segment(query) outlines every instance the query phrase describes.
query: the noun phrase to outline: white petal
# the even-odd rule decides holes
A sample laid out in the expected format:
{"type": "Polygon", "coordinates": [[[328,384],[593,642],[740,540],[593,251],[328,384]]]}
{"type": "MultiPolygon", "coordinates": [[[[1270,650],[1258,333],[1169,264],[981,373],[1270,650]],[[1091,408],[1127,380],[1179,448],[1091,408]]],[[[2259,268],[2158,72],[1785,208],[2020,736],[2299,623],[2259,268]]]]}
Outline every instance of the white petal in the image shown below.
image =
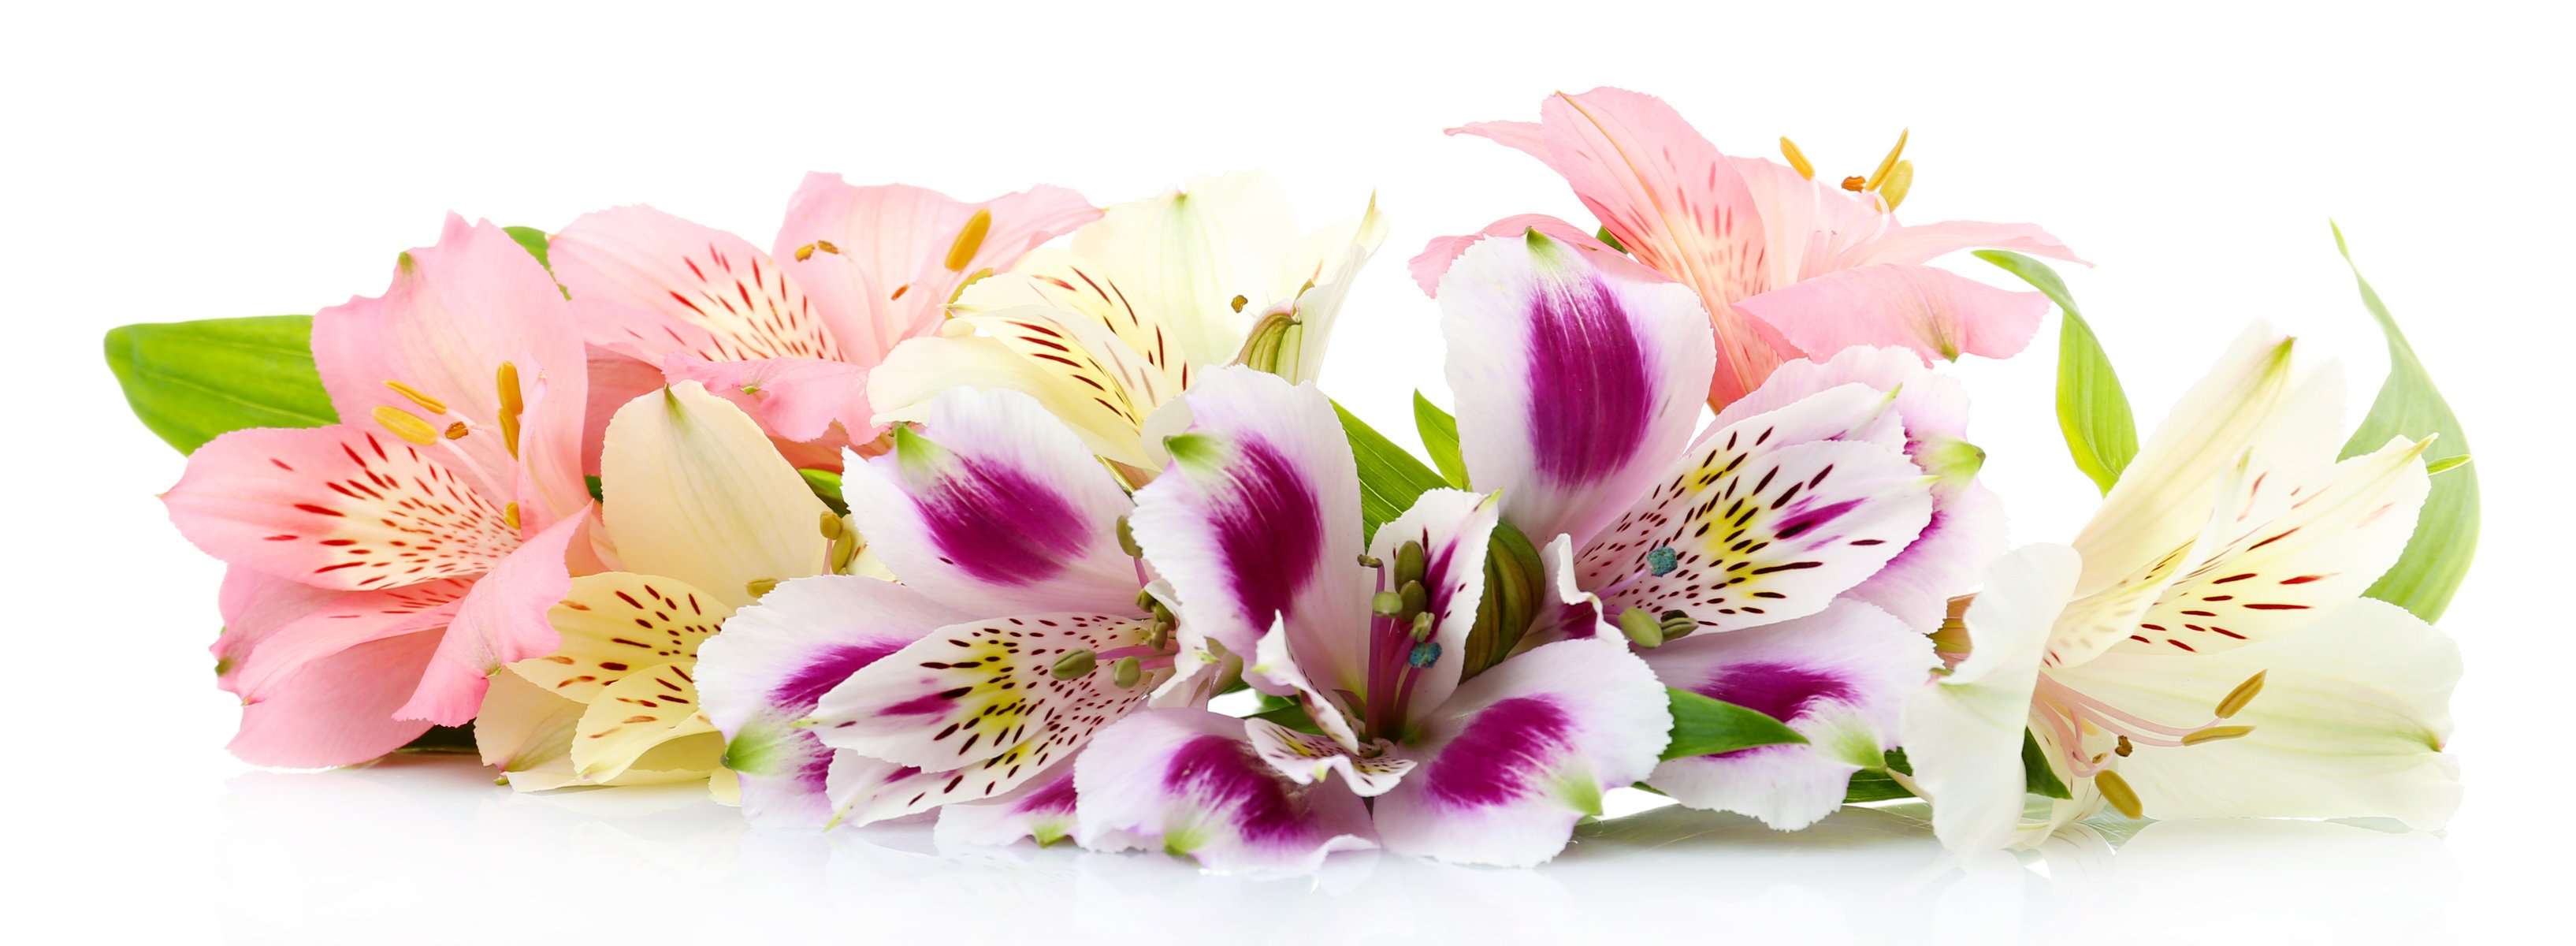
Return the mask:
{"type": "Polygon", "coordinates": [[[1919,789],[1934,803],[1933,830],[1947,848],[1964,853],[2001,847],[2011,840],[2022,812],[2025,790],[2021,751],[2050,630],[2081,571],[2081,560],[2070,548],[2038,544],[2014,551],[1995,562],[1965,618],[1972,651],[1951,673],[1917,691],[1903,706],[1899,731],[1919,789]]]}
{"type": "Polygon", "coordinates": [[[751,419],[695,382],[684,382],[629,402],[609,424],[601,463],[604,519],[620,560],[628,571],[679,579],[736,608],[752,602],[749,582],[805,577],[825,572],[830,543],[820,529],[828,510],[751,419]]]}

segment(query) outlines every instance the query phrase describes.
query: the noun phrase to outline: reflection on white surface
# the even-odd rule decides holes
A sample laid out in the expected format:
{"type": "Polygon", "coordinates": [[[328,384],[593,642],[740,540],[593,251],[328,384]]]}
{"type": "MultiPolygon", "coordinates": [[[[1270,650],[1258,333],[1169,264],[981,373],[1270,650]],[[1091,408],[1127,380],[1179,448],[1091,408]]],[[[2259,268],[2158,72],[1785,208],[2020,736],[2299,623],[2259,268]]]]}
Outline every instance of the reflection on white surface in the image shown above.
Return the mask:
{"type": "Polygon", "coordinates": [[[1318,875],[1260,880],[1203,874],[1179,859],[1027,847],[937,851],[926,823],[824,833],[749,829],[729,810],[684,787],[519,795],[492,785],[464,759],[404,758],[364,770],[300,774],[255,772],[227,782],[220,853],[224,932],[238,941],[755,942],[777,939],[900,943],[1011,940],[1051,943],[1595,942],[1613,936],[1646,942],[1955,943],[2040,942],[2446,941],[2458,882],[2440,838],[2339,823],[2229,821],[2149,824],[2118,846],[2101,836],[2059,840],[2030,855],[1995,854],[1963,864],[1943,856],[1920,823],[1900,811],[1850,809],[1805,832],[1784,836],[1743,818],[1663,807],[1585,827],[1556,862],[1532,871],[1465,868],[1372,853],[1339,857],[1318,875]]]}

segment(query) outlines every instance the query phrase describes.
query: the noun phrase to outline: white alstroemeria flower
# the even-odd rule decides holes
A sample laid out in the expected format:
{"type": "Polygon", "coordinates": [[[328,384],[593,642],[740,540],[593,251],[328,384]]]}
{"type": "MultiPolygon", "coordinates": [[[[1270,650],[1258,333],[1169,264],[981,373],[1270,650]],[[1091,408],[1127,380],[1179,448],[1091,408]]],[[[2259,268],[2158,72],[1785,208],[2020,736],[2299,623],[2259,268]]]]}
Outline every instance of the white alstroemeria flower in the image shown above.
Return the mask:
{"type": "Polygon", "coordinates": [[[869,398],[882,422],[919,420],[933,395],[948,388],[1013,389],[1030,394],[1077,432],[1095,453],[1124,467],[1138,483],[1163,466],[1158,439],[1143,436],[1146,419],[1208,370],[1241,360],[1299,382],[1316,376],[1338,310],[1359,267],[1375,252],[1387,229],[1373,202],[1362,217],[1309,233],[1298,229],[1281,190],[1265,175],[1255,172],[1197,179],[1155,198],[1109,207],[1100,219],[1074,232],[1070,249],[1035,249],[1010,271],[973,281],[960,292],[940,333],[901,344],[869,379],[869,398]]]}
{"type": "Polygon", "coordinates": [[[2441,826],[2457,803],[2456,763],[2440,752],[2450,729],[2446,701],[2461,669],[2453,644],[2402,608],[2359,595],[2402,554],[2429,486],[2420,443],[2402,441],[2338,463],[2342,378],[2332,367],[2293,384],[2289,340],[2258,325],[2177,407],[2071,546],[2026,547],[1998,563],[1963,619],[1971,652],[1907,703],[1900,728],[1920,789],[1935,802],[1935,833],[1954,850],[2033,844],[2106,806],[2133,817],[2390,817],[2423,830],[2441,826]],[[2024,817],[2024,728],[2071,795],[2039,817],[2024,817]]]}

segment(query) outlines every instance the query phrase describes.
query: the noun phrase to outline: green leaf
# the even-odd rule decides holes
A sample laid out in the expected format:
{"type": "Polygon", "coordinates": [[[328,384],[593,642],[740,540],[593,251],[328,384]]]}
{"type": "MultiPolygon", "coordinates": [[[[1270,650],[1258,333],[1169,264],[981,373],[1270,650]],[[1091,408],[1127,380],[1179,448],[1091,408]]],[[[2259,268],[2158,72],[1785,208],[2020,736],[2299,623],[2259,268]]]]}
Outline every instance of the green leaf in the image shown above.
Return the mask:
{"type": "Polygon", "coordinates": [[[798,469],[799,474],[818,498],[837,515],[848,515],[848,508],[842,490],[842,474],[833,471],[818,469],[798,469]]]}
{"type": "Polygon", "coordinates": [[[1847,786],[1845,804],[1884,801],[1915,797],[1913,793],[1897,783],[1884,770],[1861,770],[1852,775],[1847,786]]]}
{"type": "Polygon", "coordinates": [[[1459,444],[1459,437],[1454,417],[1431,402],[1417,390],[1414,400],[1414,412],[1418,431],[1434,464],[1450,486],[1469,490],[1470,482],[1459,444]]]}
{"type": "MultiPolygon", "coordinates": [[[[2470,568],[2480,529],[2480,492],[2474,468],[2458,468],[2433,480],[2415,530],[2401,558],[2364,593],[2368,596],[2402,606],[2429,623],[2438,620],[2470,568]]],[[[2339,252],[2353,269],[2363,302],[2384,333],[2391,361],[2388,376],[2364,419],[2342,451],[2346,458],[2380,449],[2397,437],[2415,440],[2436,437],[2424,454],[2428,467],[2454,468],[2471,450],[2457,416],[2435,387],[2429,373],[2376,292],[2353,264],[2343,235],[2338,226],[2333,230],[2339,252]]]]}
{"type": "Polygon", "coordinates": [[[2050,267],[2029,256],[2005,250],[1976,250],[1973,254],[2024,280],[2052,300],[2062,311],[2057,390],[2057,411],[2062,431],[2077,466],[2107,494],[2139,449],[2132,411],[2112,364],[2060,278],[2050,267]]]}
{"type": "Polygon", "coordinates": [[[1387,439],[1336,402],[1334,407],[1353,449],[1362,493],[1362,508],[1366,536],[1372,536],[1380,525],[1397,517],[1424,492],[1449,485],[1434,470],[1387,439]]]}
{"type": "Polygon", "coordinates": [[[2071,791],[2056,775],[2049,764],[2046,755],[2031,732],[2025,730],[2021,756],[2025,772],[2025,788],[2028,793],[2061,800],[2072,799],[2071,791]]]}
{"type": "Polygon", "coordinates": [[[238,318],[124,326],[110,330],[105,337],[105,356],[135,414],[152,432],[185,453],[230,430],[260,427],[317,427],[337,422],[337,415],[318,377],[310,351],[311,317],[298,315],[238,318]]]}
{"type": "Polygon", "coordinates": [[[1727,752],[1765,745],[1806,743],[1804,737],[1776,719],[1757,711],[1683,690],[1667,687],[1674,721],[1670,741],[1660,758],[1668,760],[1727,752]]]}
{"type": "Polygon", "coordinates": [[[550,237],[545,231],[535,228],[516,226],[503,227],[505,232],[536,258],[538,262],[550,270],[549,249],[550,237]]]}
{"type": "Polygon", "coordinates": [[[1595,237],[1606,246],[1622,254],[1630,254],[1630,250],[1620,241],[1604,226],[1598,229],[1595,237]]]}

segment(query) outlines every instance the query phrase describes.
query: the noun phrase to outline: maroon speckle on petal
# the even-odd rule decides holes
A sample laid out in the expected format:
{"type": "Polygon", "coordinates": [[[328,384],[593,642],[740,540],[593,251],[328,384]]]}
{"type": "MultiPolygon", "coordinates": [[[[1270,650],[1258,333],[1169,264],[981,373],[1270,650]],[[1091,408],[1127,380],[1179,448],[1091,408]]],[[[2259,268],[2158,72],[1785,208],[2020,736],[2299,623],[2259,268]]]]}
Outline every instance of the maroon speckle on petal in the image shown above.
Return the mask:
{"type": "Polygon", "coordinates": [[[1531,301],[1528,424],[1534,462],[1542,473],[1561,484],[1583,484],[1616,468],[1643,440],[1654,395],[1645,353],[1621,304],[1598,275],[1587,273],[1578,281],[1541,280],[1539,294],[1531,301]]]}
{"type": "Polygon", "coordinates": [[[1442,749],[1427,771],[1428,789],[1437,798],[1464,806],[1491,806],[1511,801],[1533,792],[1529,783],[1549,766],[1554,755],[1565,748],[1574,723],[1562,708],[1546,697],[1526,696],[1499,701],[1478,714],[1457,737],[1442,749]]]}

